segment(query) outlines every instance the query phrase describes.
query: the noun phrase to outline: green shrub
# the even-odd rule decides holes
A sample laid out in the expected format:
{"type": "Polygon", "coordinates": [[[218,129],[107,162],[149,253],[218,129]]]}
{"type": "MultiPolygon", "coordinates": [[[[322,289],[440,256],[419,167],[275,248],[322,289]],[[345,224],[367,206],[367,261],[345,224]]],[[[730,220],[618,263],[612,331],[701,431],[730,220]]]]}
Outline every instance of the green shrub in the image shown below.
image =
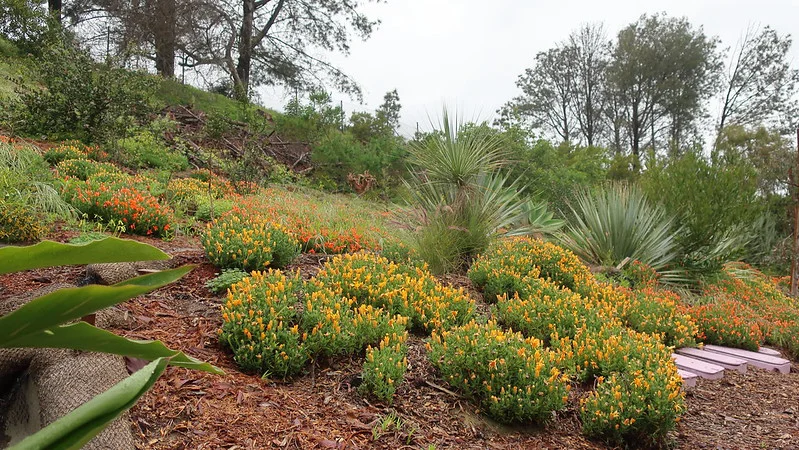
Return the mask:
{"type": "Polygon", "coordinates": [[[188,168],[188,160],[185,155],[178,153],[167,146],[158,138],[149,132],[139,132],[133,136],[119,140],[117,143],[117,157],[122,164],[128,167],[136,169],[147,168],[153,168],[171,171],[180,171],[188,168]]]}
{"type": "Polygon", "coordinates": [[[0,198],[0,242],[13,243],[38,241],[44,235],[47,230],[43,223],[43,217],[35,210],[26,204],[13,201],[7,201],[0,198]]]}
{"type": "Polygon", "coordinates": [[[209,222],[215,218],[220,217],[234,208],[235,204],[233,200],[222,199],[211,202],[207,200],[208,199],[204,197],[197,202],[197,207],[194,216],[197,219],[205,222],[209,222]]]}
{"type": "Polygon", "coordinates": [[[300,253],[300,245],[296,238],[289,234],[281,225],[253,218],[243,219],[238,215],[228,214],[208,224],[202,238],[202,242],[207,256],[212,264],[220,268],[237,268],[248,271],[257,270],[262,270],[269,267],[284,268],[294,260],[300,253]]]}
{"type": "Polygon", "coordinates": [[[428,345],[430,359],[448,383],[466,395],[478,401],[487,415],[503,423],[532,422],[545,422],[552,418],[552,413],[563,408],[567,400],[569,388],[568,377],[558,369],[563,362],[559,354],[543,347],[542,341],[532,338],[524,338],[521,334],[505,331],[492,322],[484,325],[471,322],[463,326],[447,331],[433,333],[428,345]]]}
{"type": "Polygon", "coordinates": [[[88,51],[81,50],[70,42],[58,42],[44,47],[42,58],[37,58],[36,71],[42,84],[20,88],[21,107],[14,112],[14,121],[21,132],[37,136],[67,136],[96,141],[120,136],[138,119],[144,118],[151,110],[150,100],[155,86],[154,78],[122,68],[95,63],[88,51]]]}
{"type": "Polygon", "coordinates": [[[225,293],[232,285],[237,283],[251,274],[239,269],[224,269],[221,273],[217,273],[215,278],[209,280],[205,283],[205,287],[215,294],[225,293]]]}
{"type": "Polygon", "coordinates": [[[521,187],[507,178],[502,172],[508,153],[501,138],[487,133],[464,133],[462,124],[450,120],[445,109],[441,129],[433,133],[426,139],[409,146],[409,162],[414,166],[413,179],[409,184],[411,197],[403,220],[410,230],[415,230],[415,243],[420,254],[435,272],[467,269],[472,259],[485,250],[493,238],[521,223],[525,210],[525,201],[519,194],[521,187]]]}

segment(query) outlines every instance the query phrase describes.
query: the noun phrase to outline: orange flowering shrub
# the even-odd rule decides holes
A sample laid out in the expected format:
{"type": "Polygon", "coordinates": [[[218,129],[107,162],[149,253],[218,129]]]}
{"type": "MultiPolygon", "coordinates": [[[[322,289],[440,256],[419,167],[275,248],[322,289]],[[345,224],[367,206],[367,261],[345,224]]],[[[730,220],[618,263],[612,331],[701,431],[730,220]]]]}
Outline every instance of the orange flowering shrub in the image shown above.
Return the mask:
{"type": "Polygon", "coordinates": [[[697,322],[699,329],[699,339],[705,343],[741,348],[756,351],[765,338],[761,326],[762,321],[752,308],[740,302],[726,298],[712,299],[706,299],[707,303],[689,307],[689,313],[697,322]]]}
{"type": "Polygon", "coordinates": [[[567,401],[570,387],[568,376],[560,371],[559,367],[563,364],[561,355],[544,347],[540,339],[526,338],[520,333],[503,330],[494,321],[483,325],[473,321],[463,326],[445,331],[435,331],[427,345],[430,359],[448,383],[468,396],[478,401],[488,416],[505,423],[524,422],[531,421],[541,423],[551,419],[553,411],[561,410],[567,401]]]}
{"type": "Polygon", "coordinates": [[[97,217],[105,221],[112,221],[125,224],[126,232],[134,234],[160,236],[166,236],[170,234],[173,219],[171,209],[160,204],[158,199],[143,190],[122,184],[100,182],[94,179],[84,181],[69,179],[63,184],[62,193],[65,200],[77,209],[91,217],[97,217]]]}

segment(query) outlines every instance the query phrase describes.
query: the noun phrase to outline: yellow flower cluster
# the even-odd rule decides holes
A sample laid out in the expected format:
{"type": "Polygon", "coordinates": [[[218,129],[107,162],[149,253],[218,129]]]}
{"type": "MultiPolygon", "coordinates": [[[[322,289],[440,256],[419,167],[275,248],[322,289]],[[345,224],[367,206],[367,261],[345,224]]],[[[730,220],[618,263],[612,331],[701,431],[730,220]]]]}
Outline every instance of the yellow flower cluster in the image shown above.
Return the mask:
{"type": "Polygon", "coordinates": [[[338,291],[344,296],[356,299],[360,303],[368,304],[383,308],[391,314],[397,314],[410,318],[411,326],[429,333],[435,329],[446,328],[465,323],[473,316],[474,302],[463,290],[442,285],[426,268],[393,263],[382,257],[371,253],[358,253],[335,256],[315,277],[315,281],[338,291]]]}
{"type": "Polygon", "coordinates": [[[282,268],[289,264],[299,253],[299,243],[283,226],[263,219],[250,218],[246,220],[236,214],[228,214],[207,225],[207,229],[202,238],[202,243],[209,260],[219,268],[240,268],[244,270],[262,270],[268,267],[282,268]]]}

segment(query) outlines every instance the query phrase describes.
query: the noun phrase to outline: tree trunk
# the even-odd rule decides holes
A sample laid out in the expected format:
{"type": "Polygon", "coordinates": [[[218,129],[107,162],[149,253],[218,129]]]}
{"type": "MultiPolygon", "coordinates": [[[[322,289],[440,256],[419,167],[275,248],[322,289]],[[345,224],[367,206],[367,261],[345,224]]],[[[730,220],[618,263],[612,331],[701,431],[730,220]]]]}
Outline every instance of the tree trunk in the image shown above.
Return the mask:
{"type": "Polygon", "coordinates": [[[238,80],[235,86],[235,94],[237,99],[244,101],[248,100],[248,94],[252,54],[253,23],[254,19],[255,4],[255,0],[243,0],[243,13],[241,26],[239,34],[239,55],[236,70],[238,80]]]}
{"type": "Polygon", "coordinates": [[[48,10],[51,16],[56,19],[60,24],[61,22],[62,0],[48,0],[48,10]]]}
{"type": "Polygon", "coordinates": [[[175,62],[177,42],[176,32],[177,10],[176,0],[158,0],[155,5],[151,19],[151,24],[155,50],[155,64],[157,73],[166,78],[175,78],[175,62]]]}

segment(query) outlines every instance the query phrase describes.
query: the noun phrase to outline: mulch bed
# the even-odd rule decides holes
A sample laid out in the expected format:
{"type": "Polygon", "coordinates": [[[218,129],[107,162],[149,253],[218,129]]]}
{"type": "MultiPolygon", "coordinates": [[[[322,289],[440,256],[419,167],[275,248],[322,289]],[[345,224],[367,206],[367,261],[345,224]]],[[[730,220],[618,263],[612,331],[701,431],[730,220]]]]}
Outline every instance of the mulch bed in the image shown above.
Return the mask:
{"type": "MultiPolygon", "coordinates": [[[[196,239],[183,237],[169,243],[147,238],[135,238],[174,253],[181,263],[197,264],[196,268],[176,284],[123,304],[135,324],[114,331],[134,339],[158,339],[172,347],[224,369],[226,376],[213,375],[171,367],[130,412],[138,449],[260,449],[264,448],[397,449],[457,448],[470,449],[604,449],[608,446],[588,440],[581,435],[577,406],[586,389],[575,385],[568,408],[546,427],[505,427],[481,416],[473,403],[450,391],[426,359],[423,338],[413,335],[409,341],[409,369],[392,405],[386,405],[361,396],[356,390],[363,357],[342,358],[316,362],[304,375],[285,383],[239,372],[229,352],[218,344],[217,331],[221,324],[219,309],[222,298],[212,295],[203,285],[218,271],[206,261],[196,239]],[[401,426],[389,425],[388,416],[400,417],[401,426]]],[[[684,415],[674,435],[678,448],[699,449],[799,448],[799,366],[795,365],[791,374],[785,375],[750,368],[746,375],[726,370],[723,380],[701,380],[687,395],[688,413],[684,415]]],[[[85,275],[82,267],[39,270],[0,276],[0,300],[50,282],[76,282],[85,275]]],[[[306,278],[314,275],[322,261],[319,256],[305,255],[294,265],[306,278]]],[[[448,277],[443,281],[472,290],[466,277],[448,277]]],[[[70,236],[56,236],[60,241],[70,236]]]]}

